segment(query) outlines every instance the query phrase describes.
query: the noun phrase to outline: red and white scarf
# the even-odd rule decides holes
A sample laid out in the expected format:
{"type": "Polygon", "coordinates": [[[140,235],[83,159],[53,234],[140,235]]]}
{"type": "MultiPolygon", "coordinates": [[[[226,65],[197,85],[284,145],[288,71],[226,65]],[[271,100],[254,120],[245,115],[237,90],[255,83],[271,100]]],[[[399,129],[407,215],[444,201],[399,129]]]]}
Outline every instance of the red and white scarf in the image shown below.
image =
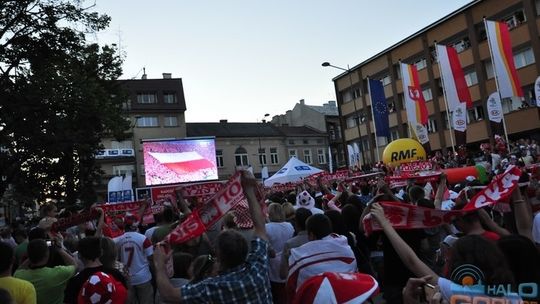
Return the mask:
{"type": "MultiPolygon", "coordinates": [[[[203,234],[209,227],[213,225],[230,210],[243,201],[247,200],[243,192],[241,181],[241,172],[239,171],[231,177],[221,190],[217,193],[201,207],[197,208],[176,228],[164,239],[170,244],[177,244],[182,243],[203,234]]],[[[257,198],[261,203],[263,197],[260,188],[257,192],[257,198]]]]}
{"type": "MultiPolygon", "coordinates": [[[[446,211],[421,207],[397,202],[379,202],[384,210],[385,216],[395,229],[406,229],[429,228],[451,223],[453,219],[466,213],[474,211],[484,207],[493,205],[499,202],[507,201],[513,191],[518,185],[518,180],[522,173],[520,169],[516,167],[510,167],[506,172],[495,177],[490,184],[479,192],[460,210],[456,210],[446,211]]],[[[377,221],[373,219],[370,214],[363,219],[364,230],[367,235],[374,231],[383,230],[377,221]]]]}

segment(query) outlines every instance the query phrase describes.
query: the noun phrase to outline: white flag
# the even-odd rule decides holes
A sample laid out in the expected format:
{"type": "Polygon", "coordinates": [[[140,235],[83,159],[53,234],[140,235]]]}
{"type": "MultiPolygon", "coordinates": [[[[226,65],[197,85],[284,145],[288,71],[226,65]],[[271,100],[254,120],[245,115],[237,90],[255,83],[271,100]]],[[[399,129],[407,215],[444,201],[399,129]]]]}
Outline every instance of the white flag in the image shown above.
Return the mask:
{"type": "Polygon", "coordinates": [[[333,162],[331,148],[329,145],[328,150],[328,159],[329,157],[328,161],[329,171],[331,173],[333,173],[333,162]]]}
{"type": "Polygon", "coordinates": [[[488,97],[487,106],[489,120],[495,122],[499,123],[502,121],[503,117],[503,113],[502,106],[499,94],[498,92],[494,92],[488,97]]]}
{"type": "Polygon", "coordinates": [[[466,108],[466,103],[457,103],[456,107],[453,112],[452,115],[452,123],[454,130],[458,131],[463,132],[467,129],[466,108]]]}
{"type": "Polygon", "coordinates": [[[427,143],[429,142],[429,138],[427,129],[425,126],[418,124],[417,123],[415,132],[418,140],[422,145],[427,143]]]}

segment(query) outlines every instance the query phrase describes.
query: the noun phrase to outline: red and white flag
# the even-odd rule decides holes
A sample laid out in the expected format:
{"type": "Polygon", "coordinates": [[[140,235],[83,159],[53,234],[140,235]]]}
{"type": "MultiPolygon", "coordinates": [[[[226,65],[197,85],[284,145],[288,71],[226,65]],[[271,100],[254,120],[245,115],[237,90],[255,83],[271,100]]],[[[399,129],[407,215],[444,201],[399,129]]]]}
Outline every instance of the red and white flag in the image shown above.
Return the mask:
{"type": "Polygon", "coordinates": [[[485,20],[485,26],[492,59],[493,68],[495,73],[501,98],[518,97],[522,97],[524,96],[514,63],[512,48],[508,26],[505,22],[501,22],[485,20]]]}
{"type": "Polygon", "coordinates": [[[425,125],[428,123],[428,112],[422,90],[420,84],[417,70],[415,65],[411,65],[403,63],[400,63],[404,96],[406,112],[408,121],[414,134],[410,134],[422,144],[428,143],[429,139],[425,125]]]}
{"type": "Polygon", "coordinates": [[[436,44],[437,56],[439,65],[440,73],[442,79],[448,105],[450,111],[453,113],[460,103],[465,103],[467,108],[472,108],[472,101],[460,62],[457,52],[453,47],[436,44]]]}

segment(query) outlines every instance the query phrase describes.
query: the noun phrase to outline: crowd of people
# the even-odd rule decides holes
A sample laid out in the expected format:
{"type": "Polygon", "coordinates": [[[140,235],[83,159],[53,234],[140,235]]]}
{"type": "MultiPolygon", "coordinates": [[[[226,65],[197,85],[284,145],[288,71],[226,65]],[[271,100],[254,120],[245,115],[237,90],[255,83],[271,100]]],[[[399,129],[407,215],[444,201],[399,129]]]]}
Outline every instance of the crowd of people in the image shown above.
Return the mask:
{"type": "MultiPolygon", "coordinates": [[[[443,209],[443,200],[454,200],[451,208],[460,210],[469,199],[482,189],[482,184],[473,177],[451,186],[443,173],[431,191],[423,185],[410,180],[406,186],[392,188],[380,176],[364,180],[300,183],[290,191],[268,191],[263,205],[257,197],[258,183],[249,171],[242,172],[242,188],[246,199],[245,204],[229,212],[202,234],[180,244],[166,243],[166,236],[199,206],[182,198],[179,190],[162,213],[154,214],[154,223],[148,224],[141,220],[149,203],[142,204],[139,210],[112,217],[95,205],[100,218],[60,231],[55,231],[54,226],[60,216],[55,205],[44,205],[40,220],[34,225],[18,222],[3,228],[0,237],[0,303],[141,303],[490,303],[540,303],[540,171],[534,164],[539,162],[539,148],[535,141],[521,140],[509,146],[484,147],[474,161],[485,163],[492,178],[514,165],[524,172],[508,202],[467,212],[446,224],[431,228],[396,230],[385,214],[382,202],[392,202],[434,209],[443,209]],[[382,228],[368,235],[363,224],[364,218],[370,218],[382,228]],[[457,195],[447,197],[448,189],[457,195]]],[[[467,159],[459,160],[459,155],[436,154],[431,160],[438,168],[466,165],[467,159]]],[[[378,167],[391,175],[389,168],[378,167]]]]}

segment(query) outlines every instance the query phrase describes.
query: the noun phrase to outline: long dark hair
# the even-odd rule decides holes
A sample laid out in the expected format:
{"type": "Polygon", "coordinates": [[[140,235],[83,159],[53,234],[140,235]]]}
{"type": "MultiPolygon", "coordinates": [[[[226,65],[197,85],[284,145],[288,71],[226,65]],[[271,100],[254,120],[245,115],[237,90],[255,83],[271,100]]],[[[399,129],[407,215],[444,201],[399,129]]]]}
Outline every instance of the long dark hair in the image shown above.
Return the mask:
{"type": "Polygon", "coordinates": [[[526,237],[519,235],[509,235],[501,238],[497,243],[498,248],[502,251],[511,270],[514,276],[516,284],[533,282],[540,283],[540,254],[532,241],[526,237]]]}
{"type": "MultiPolygon", "coordinates": [[[[459,267],[465,265],[472,265],[480,269],[484,276],[485,281],[482,283],[487,285],[504,284],[514,284],[514,279],[512,273],[507,263],[504,255],[498,247],[492,242],[479,235],[470,235],[461,237],[452,247],[450,262],[450,274],[459,267]]],[[[449,278],[455,280],[457,278],[449,278]]],[[[462,282],[454,282],[460,284],[462,282]]]]}

